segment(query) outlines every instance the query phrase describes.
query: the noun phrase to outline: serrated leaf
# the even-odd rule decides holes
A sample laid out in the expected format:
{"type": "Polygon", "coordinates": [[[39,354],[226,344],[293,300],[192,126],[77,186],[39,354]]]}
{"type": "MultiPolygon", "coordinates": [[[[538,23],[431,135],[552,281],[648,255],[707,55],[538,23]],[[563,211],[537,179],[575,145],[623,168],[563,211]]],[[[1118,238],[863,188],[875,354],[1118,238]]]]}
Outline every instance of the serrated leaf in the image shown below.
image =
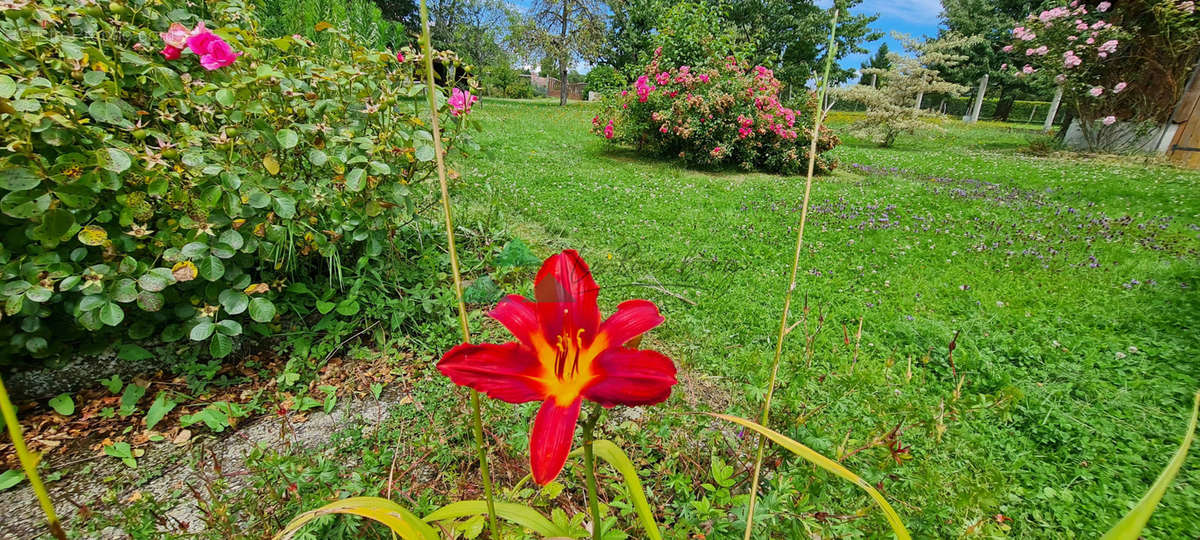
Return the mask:
{"type": "Polygon", "coordinates": [[[212,336],[210,343],[210,353],[213,358],[223,358],[231,353],[233,348],[233,341],[231,337],[220,333],[217,333],[212,336]]]}

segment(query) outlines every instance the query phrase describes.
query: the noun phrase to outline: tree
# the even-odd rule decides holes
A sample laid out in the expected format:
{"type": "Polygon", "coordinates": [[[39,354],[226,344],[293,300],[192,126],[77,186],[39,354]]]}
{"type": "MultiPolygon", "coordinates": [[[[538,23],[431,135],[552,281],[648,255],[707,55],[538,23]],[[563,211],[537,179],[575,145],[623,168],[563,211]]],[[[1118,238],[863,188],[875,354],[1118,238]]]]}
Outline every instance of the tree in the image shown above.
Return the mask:
{"type": "Polygon", "coordinates": [[[653,40],[661,19],[670,6],[665,0],[608,0],[608,6],[611,12],[606,42],[599,57],[601,63],[615,68],[627,77],[636,76],[648,61],[648,55],[654,49],[653,40]]]}
{"type": "MultiPolygon", "coordinates": [[[[877,49],[875,55],[860,64],[862,73],[869,69],[888,71],[891,66],[891,61],[889,57],[889,49],[887,43],[881,43],[877,49]]],[[[860,79],[859,84],[869,84],[873,82],[873,78],[864,75],[860,79]]]]}
{"type": "Polygon", "coordinates": [[[941,78],[939,70],[954,66],[967,58],[955,52],[980,38],[949,35],[923,42],[896,35],[913,56],[904,56],[894,53],[889,54],[890,65],[888,69],[867,68],[863,71],[865,75],[875,74],[880,80],[879,86],[854,85],[837,91],[841,98],[862,103],[867,107],[866,118],[852,125],[851,132],[867,136],[885,148],[893,145],[897,136],[903,133],[911,134],[920,129],[932,127],[925,119],[938,114],[918,108],[917,101],[925,94],[941,94],[958,95],[966,91],[968,87],[945,81],[941,78]]]}
{"type": "Polygon", "coordinates": [[[773,67],[778,78],[791,86],[802,87],[818,68],[823,65],[827,54],[826,45],[830,29],[832,8],[840,11],[837,26],[837,47],[830,79],[840,84],[853,77],[855,70],[842,68],[837,61],[851,54],[870,52],[862,44],[881,38],[881,34],[869,27],[878,16],[853,14],[849,11],[863,0],[835,0],[829,10],[823,9],[811,0],[740,0],[744,6],[761,6],[757,10],[746,7],[733,9],[734,13],[759,13],[760,20],[754,26],[759,41],[760,63],[773,67]]]}
{"type": "Polygon", "coordinates": [[[383,17],[388,20],[401,23],[408,30],[415,33],[419,30],[420,18],[416,0],[374,0],[374,2],[381,11],[383,17]]]}
{"type": "Polygon", "coordinates": [[[514,12],[507,3],[497,0],[429,0],[429,7],[431,23],[431,40],[435,48],[454,51],[467,62],[479,65],[489,65],[512,62],[503,46],[504,38],[502,33],[514,16],[514,12]]]}
{"type": "Polygon", "coordinates": [[[1006,120],[1013,103],[1016,99],[1028,98],[1047,99],[1052,92],[1052,84],[1043,79],[1020,78],[999,69],[1008,60],[1001,48],[1011,40],[1011,29],[1031,10],[1042,2],[1038,0],[942,0],[942,35],[952,34],[970,36],[977,36],[981,39],[957,52],[967,57],[965,61],[943,70],[943,78],[948,81],[969,86],[973,85],[985,74],[989,74],[989,86],[998,89],[998,103],[993,119],[1006,120]]]}
{"type": "Polygon", "coordinates": [[[558,66],[560,77],[560,105],[566,105],[568,72],[578,57],[586,61],[593,61],[598,57],[606,38],[606,25],[601,2],[597,0],[535,0],[527,16],[517,20],[512,26],[509,38],[515,50],[527,59],[540,54],[559,59],[558,66]]]}

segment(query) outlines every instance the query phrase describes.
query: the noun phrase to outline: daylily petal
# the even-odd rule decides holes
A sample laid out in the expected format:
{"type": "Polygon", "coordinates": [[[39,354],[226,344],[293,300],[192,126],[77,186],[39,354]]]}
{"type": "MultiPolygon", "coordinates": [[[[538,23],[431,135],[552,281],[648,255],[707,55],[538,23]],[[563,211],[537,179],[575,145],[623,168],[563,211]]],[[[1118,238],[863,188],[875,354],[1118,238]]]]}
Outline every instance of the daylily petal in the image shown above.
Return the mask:
{"type": "Polygon", "coordinates": [[[496,308],[487,314],[499,322],[524,345],[531,349],[536,349],[533,336],[542,333],[534,303],[519,295],[510,295],[500,301],[496,308]]]}
{"type": "Polygon", "coordinates": [[[532,476],[539,485],[545,485],[556,478],[564,466],[571,449],[574,433],[581,407],[582,399],[577,398],[567,406],[560,406],[553,397],[545,401],[539,410],[533,424],[530,443],[530,455],[532,476]]]}
{"type": "Polygon", "coordinates": [[[587,265],[575,250],[566,250],[550,257],[544,263],[535,279],[535,297],[540,321],[547,336],[561,335],[565,326],[569,326],[571,335],[582,329],[585,343],[589,343],[593,340],[600,321],[600,314],[597,304],[598,288],[587,265]]]}
{"type": "Polygon", "coordinates": [[[545,399],[545,393],[537,377],[542,369],[536,357],[514,341],[502,345],[488,344],[462,344],[448,351],[437,364],[437,369],[458,385],[470,387],[487,395],[492,398],[511,403],[520,403],[545,399]]]}
{"type": "Polygon", "coordinates": [[[593,368],[598,374],[596,381],[583,390],[584,398],[610,408],[617,404],[632,406],[656,404],[666,400],[670,394],[672,386],[676,384],[676,369],[672,361],[664,355],[656,351],[616,348],[605,351],[597,358],[593,368]]]}
{"type": "Polygon", "coordinates": [[[617,311],[601,324],[599,328],[599,334],[607,339],[611,346],[620,347],[637,337],[654,328],[665,321],[655,304],[646,300],[635,299],[623,302],[618,306],[617,311]]]}

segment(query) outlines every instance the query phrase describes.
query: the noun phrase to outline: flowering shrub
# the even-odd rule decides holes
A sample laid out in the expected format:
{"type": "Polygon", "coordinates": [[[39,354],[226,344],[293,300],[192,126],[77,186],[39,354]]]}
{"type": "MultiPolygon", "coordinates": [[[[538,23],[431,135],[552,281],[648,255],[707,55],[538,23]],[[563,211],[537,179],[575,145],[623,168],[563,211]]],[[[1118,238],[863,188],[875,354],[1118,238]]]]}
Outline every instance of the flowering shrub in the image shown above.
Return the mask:
{"type": "MultiPolygon", "coordinates": [[[[677,157],[692,165],[715,167],[735,165],[744,169],[795,174],[805,172],[811,139],[811,118],[816,109],[816,97],[805,92],[797,109],[786,106],[780,100],[781,84],[770,69],[760,66],[749,69],[733,57],[728,57],[717,67],[693,68],[689,66],[670,67],[662,63],[660,50],[634,84],[632,92],[627,89],[607,99],[601,112],[592,119],[593,132],[611,141],[634,145],[643,150],[664,156],[677,157]]],[[[841,142],[832,131],[822,127],[817,148],[816,172],[828,172],[836,167],[836,160],[822,156],[841,142]]]]}
{"type": "Polygon", "coordinates": [[[1095,143],[1095,123],[1099,118],[1104,126],[1115,124],[1121,108],[1111,98],[1126,89],[1127,84],[1124,80],[1112,81],[1113,73],[1123,68],[1114,58],[1127,35],[1121,28],[1107,20],[1112,3],[1102,2],[1093,6],[1074,0],[1070,4],[1058,6],[1028,16],[1023,24],[1012,30],[1014,41],[1001,49],[1013,57],[1012,65],[1004,64],[1002,68],[1013,72],[1015,76],[1038,76],[1051,77],[1062,89],[1065,102],[1073,105],[1080,118],[1085,137],[1095,143]]]}
{"type": "MultiPolygon", "coordinates": [[[[354,48],[344,59],[311,54],[310,42],[298,36],[267,38],[256,33],[247,7],[235,0],[209,4],[206,21],[180,4],[136,0],[99,6],[58,0],[6,11],[0,29],[6,37],[0,74],[0,279],[0,362],[47,355],[86,338],[111,340],[118,331],[133,338],[206,341],[213,357],[227,356],[246,322],[258,333],[269,332],[281,299],[301,313],[314,313],[311,283],[323,284],[340,273],[340,261],[406,249],[401,224],[413,219],[420,183],[433,169],[432,137],[408,100],[421,90],[413,81],[414,55],[354,48]]],[[[463,123],[447,120],[452,131],[463,123]]]]}

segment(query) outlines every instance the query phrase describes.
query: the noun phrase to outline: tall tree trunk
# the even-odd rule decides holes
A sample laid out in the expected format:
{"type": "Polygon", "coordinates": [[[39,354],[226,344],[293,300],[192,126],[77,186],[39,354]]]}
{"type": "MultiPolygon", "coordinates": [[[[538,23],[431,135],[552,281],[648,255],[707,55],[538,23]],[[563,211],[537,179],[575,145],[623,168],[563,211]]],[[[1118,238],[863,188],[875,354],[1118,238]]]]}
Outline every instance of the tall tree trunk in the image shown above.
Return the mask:
{"type": "Polygon", "coordinates": [[[560,42],[562,49],[562,56],[560,59],[560,106],[565,106],[567,102],[568,91],[567,86],[569,46],[567,48],[568,12],[569,4],[570,0],[562,0],[563,4],[561,33],[560,34],[560,42]]]}

